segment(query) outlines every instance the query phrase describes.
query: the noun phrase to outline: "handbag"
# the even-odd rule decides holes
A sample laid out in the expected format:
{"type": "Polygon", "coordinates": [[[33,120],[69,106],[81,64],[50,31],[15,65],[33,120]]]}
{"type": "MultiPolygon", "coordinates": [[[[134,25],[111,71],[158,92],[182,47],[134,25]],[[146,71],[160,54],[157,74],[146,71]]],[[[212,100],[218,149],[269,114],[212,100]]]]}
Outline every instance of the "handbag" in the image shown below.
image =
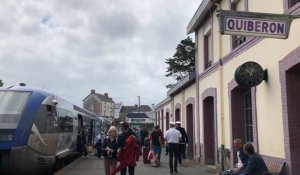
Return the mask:
{"type": "Polygon", "coordinates": [[[153,158],[153,152],[150,150],[148,154],[148,155],[147,159],[150,160],[153,158]]]}
{"type": "Polygon", "coordinates": [[[93,151],[93,147],[90,145],[88,145],[87,148],[87,153],[92,153],[93,151]]]}

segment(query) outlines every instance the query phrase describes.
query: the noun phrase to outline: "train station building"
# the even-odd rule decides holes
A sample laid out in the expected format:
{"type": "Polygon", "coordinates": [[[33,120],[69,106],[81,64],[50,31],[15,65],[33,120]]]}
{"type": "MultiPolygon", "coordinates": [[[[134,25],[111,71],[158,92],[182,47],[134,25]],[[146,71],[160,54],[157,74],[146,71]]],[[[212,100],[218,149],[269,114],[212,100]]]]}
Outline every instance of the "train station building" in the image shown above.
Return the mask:
{"type": "Polygon", "coordinates": [[[286,162],[286,175],[300,175],[300,153],[299,149],[300,141],[300,110],[299,106],[300,102],[300,37],[299,33],[300,21],[297,17],[300,12],[300,2],[295,0],[284,0],[280,1],[268,0],[261,1],[255,0],[203,0],[189,23],[187,27],[187,34],[194,34],[196,46],[196,70],[194,78],[189,76],[167,92],[167,97],[157,105],[155,110],[157,122],[165,132],[170,121],[182,121],[182,126],[186,129],[191,141],[188,150],[195,160],[201,163],[218,167],[221,165],[221,145],[225,145],[225,167],[232,167],[237,160],[233,145],[233,139],[239,138],[246,142],[250,142],[254,145],[255,149],[263,158],[267,162],[275,163],[286,162]],[[240,25],[254,25],[253,31],[240,31],[248,28],[240,25]],[[271,19],[277,19],[278,23],[273,23],[271,19]],[[241,17],[248,23],[242,22],[241,17]]]}

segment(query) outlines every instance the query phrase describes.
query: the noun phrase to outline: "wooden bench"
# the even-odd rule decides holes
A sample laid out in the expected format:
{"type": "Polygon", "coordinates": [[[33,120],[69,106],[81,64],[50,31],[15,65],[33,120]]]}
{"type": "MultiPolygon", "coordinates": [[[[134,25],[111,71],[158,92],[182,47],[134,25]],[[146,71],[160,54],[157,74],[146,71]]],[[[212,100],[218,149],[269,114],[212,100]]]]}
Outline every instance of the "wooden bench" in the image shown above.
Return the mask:
{"type": "Polygon", "coordinates": [[[269,159],[264,159],[264,160],[269,171],[270,172],[265,172],[264,175],[284,175],[284,171],[286,163],[285,161],[273,161],[269,159]]]}

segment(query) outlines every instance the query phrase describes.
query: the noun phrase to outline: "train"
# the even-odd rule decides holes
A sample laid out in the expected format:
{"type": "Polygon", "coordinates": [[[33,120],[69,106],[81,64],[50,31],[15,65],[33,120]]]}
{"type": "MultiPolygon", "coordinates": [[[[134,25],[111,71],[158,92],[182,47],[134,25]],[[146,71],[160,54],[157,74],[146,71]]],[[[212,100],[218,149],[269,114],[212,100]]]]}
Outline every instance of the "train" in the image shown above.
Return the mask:
{"type": "Polygon", "coordinates": [[[71,156],[78,154],[77,145],[77,135],[80,130],[88,131],[89,139],[94,139],[103,128],[104,121],[102,117],[77,106],[66,100],[52,93],[47,92],[41,89],[18,86],[11,86],[13,87],[0,88],[0,174],[3,172],[16,175],[23,174],[37,175],[46,172],[54,171],[62,166],[64,160],[71,156]]]}

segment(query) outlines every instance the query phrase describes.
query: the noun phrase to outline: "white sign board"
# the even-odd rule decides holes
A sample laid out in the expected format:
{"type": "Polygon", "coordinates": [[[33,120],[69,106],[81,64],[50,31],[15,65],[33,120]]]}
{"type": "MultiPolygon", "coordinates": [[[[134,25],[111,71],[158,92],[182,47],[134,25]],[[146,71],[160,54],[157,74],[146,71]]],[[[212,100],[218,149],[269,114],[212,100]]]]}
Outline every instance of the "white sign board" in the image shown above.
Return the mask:
{"type": "Polygon", "coordinates": [[[223,34],[232,35],[247,36],[266,37],[286,39],[289,33],[290,24],[293,18],[288,15],[273,14],[259,13],[248,12],[234,11],[229,11],[223,10],[218,14],[219,16],[220,33],[223,34]]]}

